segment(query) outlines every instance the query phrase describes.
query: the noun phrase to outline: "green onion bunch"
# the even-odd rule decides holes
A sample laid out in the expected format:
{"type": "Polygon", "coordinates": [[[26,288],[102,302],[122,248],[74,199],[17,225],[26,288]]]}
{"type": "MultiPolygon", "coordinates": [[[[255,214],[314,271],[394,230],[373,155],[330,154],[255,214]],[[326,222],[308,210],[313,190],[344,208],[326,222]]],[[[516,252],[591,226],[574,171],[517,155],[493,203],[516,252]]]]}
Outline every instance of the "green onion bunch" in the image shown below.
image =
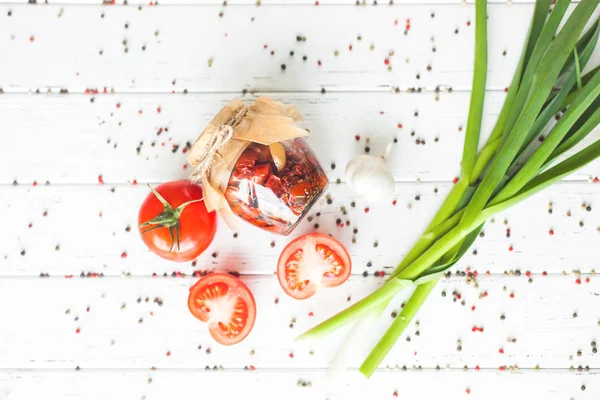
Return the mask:
{"type": "Polygon", "coordinates": [[[476,0],[475,37],[475,65],[470,105],[459,179],[425,231],[382,287],[361,300],[301,335],[298,340],[318,339],[353,321],[360,320],[369,324],[377,320],[394,296],[409,286],[417,286],[404,308],[361,365],[360,370],[367,378],[374,372],[416,314],[443,274],[461,258],[473,243],[488,219],[548,187],[600,156],[600,139],[583,147],[584,140],[600,122],[600,67],[582,75],[597,44],[600,31],[600,20],[591,18],[600,0],[582,0],[565,19],[571,0],[559,0],[551,7],[551,0],[537,0],[527,38],[504,103],[494,128],[486,143],[480,149],[479,140],[483,111],[487,70],[487,0],[476,0]]]}

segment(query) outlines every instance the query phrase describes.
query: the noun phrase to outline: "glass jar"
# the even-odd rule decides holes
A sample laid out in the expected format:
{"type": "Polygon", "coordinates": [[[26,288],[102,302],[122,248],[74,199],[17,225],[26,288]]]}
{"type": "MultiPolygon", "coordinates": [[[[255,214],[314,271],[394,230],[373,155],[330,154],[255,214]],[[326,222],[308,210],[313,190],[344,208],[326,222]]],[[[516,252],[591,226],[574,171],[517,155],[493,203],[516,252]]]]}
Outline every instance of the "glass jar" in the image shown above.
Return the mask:
{"type": "Polygon", "coordinates": [[[287,235],[292,231],[312,205],[321,196],[328,186],[328,180],[314,153],[303,139],[297,138],[280,142],[285,152],[284,165],[276,165],[281,163],[281,157],[273,157],[269,146],[252,142],[243,152],[236,162],[228,182],[225,197],[232,211],[240,217],[256,226],[277,234],[287,235]]]}

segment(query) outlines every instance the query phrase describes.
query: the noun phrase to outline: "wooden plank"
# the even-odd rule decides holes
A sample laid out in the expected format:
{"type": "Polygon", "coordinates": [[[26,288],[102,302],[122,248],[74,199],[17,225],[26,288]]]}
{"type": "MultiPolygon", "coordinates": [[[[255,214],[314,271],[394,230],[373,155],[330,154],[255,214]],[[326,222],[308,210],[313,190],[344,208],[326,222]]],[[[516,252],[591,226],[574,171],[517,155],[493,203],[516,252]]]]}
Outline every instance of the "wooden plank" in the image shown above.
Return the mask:
{"type": "MultiPolygon", "coordinates": [[[[430,0],[419,2],[415,0],[409,1],[405,0],[399,1],[381,0],[377,1],[371,0],[360,0],[358,5],[356,0],[292,0],[288,1],[280,0],[230,0],[226,1],[220,0],[162,0],[157,1],[131,0],[119,0],[110,5],[111,0],[102,1],[90,0],[62,0],[59,2],[53,2],[50,4],[59,5],[69,5],[73,4],[82,5],[94,5],[115,6],[140,5],[144,7],[166,6],[179,5],[203,5],[220,6],[226,10],[239,5],[270,6],[311,5],[324,7],[331,6],[380,6],[384,7],[399,6],[405,7],[412,5],[431,5],[452,4],[456,6],[467,4],[474,4],[476,0],[430,0]]],[[[523,3],[528,4],[535,3],[535,0],[488,0],[488,4],[502,4],[523,3]]],[[[29,0],[0,0],[0,4],[5,3],[10,5],[17,4],[31,4],[29,0]]],[[[580,0],[572,0],[573,3],[578,3],[580,0]]]]}
{"type": "Polygon", "coordinates": [[[467,398],[471,399],[502,400],[509,398],[538,398],[542,393],[545,400],[562,400],[571,398],[590,400],[598,398],[598,376],[596,372],[580,374],[559,371],[511,373],[477,372],[439,372],[431,371],[409,372],[385,372],[376,374],[368,382],[355,372],[346,373],[336,382],[326,381],[321,371],[245,371],[239,372],[165,371],[159,370],[132,372],[110,371],[76,372],[5,372],[0,374],[0,395],[5,394],[9,400],[28,400],[42,393],[52,398],[71,398],[91,400],[125,399],[160,400],[172,397],[175,392],[179,398],[192,398],[202,393],[217,398],[246,398],[251,394],[259,395],[261,399],[270,400],[288,399],[295,400],[310,398],[319,399],[394,398],[398,397],[454,400],[467,398]]]}
{"type": "MultiPolygon", "coordinates": [[[[3,134],[0,138],[0,157],[14,168],[0,170],[0,180],[5,183],[19,182],[96,183],[100,174],[105,182],[160,181],[187,176],[189,171],[184,170],[186,142],[193,142],[214,115],[235,94],[167,95],[118,94],[95,96],[36,96],[8,95],[0,96],[0,108],[3,118],[3,134]],[[28,149],[28,157],[23,157],[23,148],[28,149]]],[[[403,94],[378,93],[374,94],[340,93],[315,94],[298,93],[294,94],[273,94],[277,100],[297,105],[305,117],[304,125],[312,131],[309,141],[332,179],[344,178],[344,167],[352,157],[362,153],[367,145],[373,154],[381,154],[388,143],[397,138],[397,146],[391,156],[390,163],[397,180],[452,180],[458,172],[464,131],[459,133],[459,128],[465,125],[469,99],[466,93],[441,94],[438,102],[433,94],[403,94]],[[425,141],[426,145],[416,145],[416,139],[425,141]]],[[[503,94],[491,93],[490,105],[487,109],[485,132],[489,132],[501,106],[503,94]]],[[[245,96],[248,102],[252,102],[252,96],[245,96]]]]}
{"type": "MultiPolygon", "coordinates": [[[[97,183],[100,174],[107,183],[164,181],[188,176],[190,170],[184,170],[187,141],[192,143],[214,115],[235,94],[161,95],[151,94],[117,94],[92,96],[66,95],[0,95],[0,114],[4,117],[0,139],[0,159],[11,168],[0,168],[0,183],[66,183],[97,183]]],[[[381,154],[388,143],[397,140],[390,157],[389,164],[397,181],[453,181],[459,171],[470,93],[410,94],[364,93],[280,93],[271,95],[279,101],[297,105],[305,118],[303,125],[313,132],[308,141],[321,161],[331,181],[345,180],[344,169],[349,160],[369,148],[371,154],[381,154]]],[[[486,105],[481,144],[491,132],[504,98],[504,93],[489,92],[486,105]]],[[[600,175],[600,162],[596,162],[567,179],[586,180],[600,175]]],[[[600,130],[596,130],[592,136],[598,139],[600,130]]]]}
{"type": "MultiPolygon", "coordinates": [[[[5,186],[0,197],[0,220],[12,229],[4,231],[0,253],[0,276],[38,276],[42,273],[57,276],[93,273],[115,276],[130,274],[144,276],[176,273],[192,274],[196,270],[220,269],[237,271],[246,274],[273,274],[280,252],[293,237],[311,231],[329,232],[346,244],[353,258],[354,274],[373,273],[396,265],[421,233],[449,190],[452,184],[397,184],[396,204],[371,207],[355,197],[345,184],[332,184],[329,193],[331,204],[322,198],[290,238],[275,236],[245,223],[237,239],[221,220],[217,235],[211,247],[193,263],[178,264],[163,260],[148,251],[140,239],[136,228],[138,207],[149,192],[146,186],[105,185],[83,186],[5,186]]],[[[596,206],[600,188],[599,184],[563,183],[550,188],[531,199],[498,216],[485,227],[485,237],[478,239],[473,248],[477,252],[467,254],[456,267],[462,270],[469,267],[483,273],[489,271],[498,275],[511,270],[556,273],[575,270],[587,272],[599,267],[592,254],[600,236],[600,220],[596,206]]]]}
{"type": "MultiPolygon", "coordinates": [[[[11,16],[4,15],[0,52],[12,55],[3,61],[0,85],[6,92],[52,88],[80,92],[88,88],[113,88],[118,92],[129,90],[169,92],[218,91],[240,92],[244,89],[266,91],[320,91],[323,87],[330,91],[364,91],[419,88],[433,90],[439,86],[461,90],[470,89],[473,69],[474,5],[458,7],[454,4],[403,4],[397,7],[309,7],[305,6],[267,7],[243,6],[234,7],[182,5],[174,7],[84,7],[64,5],[33,7],[26,5],[10,5],[11,16]],[[344,21],[331,28],[331,21],[344,21]]],[[[533,4],[490,4],[489,9],[489,61],[488,88],[502,91],[509,83],[521,50],[533,8],[533,4]],[[510,34],[506,33],[506,21],[510,21],[510,34]]]]}
{"type": "MultiPolygon", "coordinates": [[[[0,279],[1,321],[0,368],[27,369],[93,369],[208,368],[218,367],[240,369],[252,366],[257,369],[282,369],[327,368],[349,327],[313,343],[295,343],[293,339],[303,331],[363,297],[383,283],[384,279],[355,277],[340,287],[321,291],[306,301],[293,300],[285,295],[275,277],[243,277],[257,301],[257,320],[251,335],[238,345],[228,347],[219,345],[210,337],[204,324],[192,317],[187,308],[188,287],[197,280],[193,278],[84,279],[0,279]]],[[[526,277],[478,276],[479,289],[458,277],[441,281],[417,317],[419,324],[413,323],[381,365],[431,368],[450,366],[459,370],[465,366],[496,369],[515,365],[521,368],[556,368],[583,367],[598,368],[600,364],[591,344],[599,336],[600,280],[592,276],[590,282],[576,285],[572,278],[557,276],[535,276],[531,285],[526,277]],[[453,291],[461,298],[454,302],[453,291]],[[474,326],[484,331],[472,332],[474,326]]],[[[356,368],[391,320],[390,316],[408,296],[404,291],[384,313],[381,320],[355,350],[347,366],[356,368]]]]}

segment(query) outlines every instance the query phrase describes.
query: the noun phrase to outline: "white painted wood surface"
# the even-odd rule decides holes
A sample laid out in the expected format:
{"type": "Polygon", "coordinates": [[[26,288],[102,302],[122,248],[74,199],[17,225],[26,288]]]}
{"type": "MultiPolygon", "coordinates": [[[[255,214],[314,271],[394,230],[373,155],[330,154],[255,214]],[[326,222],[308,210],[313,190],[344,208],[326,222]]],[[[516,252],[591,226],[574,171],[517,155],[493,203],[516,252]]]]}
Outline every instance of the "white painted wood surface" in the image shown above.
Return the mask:
{"type": "MultiPolygon", "coordinates": [[[[7,91],[67,89],[71,92],[82,92],[86,89],[144,92],[240,92],[244,89],[266,91],[319,91],[323,89],[341,91],[388,91],[398,87],[402,90],[433,90],[437,87],[464,90],[470,87],[472,78],[474,33],[473,6],[416,4],[411,6],[383,7],[310,7],[305,5],[277,6],[221,6],[125,7],[4,6],[12,13],[3,17],[3,29],[6,33],[0,40],[0,52],[13,55],[3,59],[0,87],[7,91]]],[[[532,4],[490,4],[489,9],[489,59],[488,88],[501,91],[509,84],[533,8],[532,4]],[[510,35],[505,34],[510,23],[510,35]]]]}
{"type": "MultiPolygon", "coordinates": [[[[600,163],[594,163],[566,180],[490,221],[472,250],[455,268],[452,278],[442,280],[413,324],[370,381],[362,380],[355,371],[372,342],[363,343],[338,381],[325,379],[325,370],[345,332],[338,332],[320,343],[297,345],[292,337],[375,289],[383,280],[373,274],[397,264],[432,216],[458,173],[472,75],[473,5],[447,0],[358,7],[350,0],[296,0],[292,2],[240,0],[223,3],[210,0],[129,1],[129,5],[101,5],[102,1],[65,0],[47,5],[1,0],[0,7],[0,222],[0,389],[0,398],[163,399],[210,395],[215,398],[314,399],[410,398],[485,399],[527,398],[596,400],[600,394],[599,362],[592,343],[600,339],[600,287],[595,273],[600,230],[598,211],[600,163]],[[214,243],[195,263],[171,264],[146,251],[136,231],[137,210],[150,184],[186,177],[184,150],[223,103],[245,91],[267,94],[299,107],[312,134],[309,140],[330,177],[329,202],[324,197],[291,237],[313,230],[334,234],[347,245],[355,265],[349,283],[302,302],[286,298],[273,275],[278,254],[290,238],[276,237],[246,225],[236,239],[222,223],[214,243]],[[230,348],[219,347],[186,309],[187,288],[195,281],[194,271],[226,270],[239,272],[257,297],[258,317],[255,329],[245,342],[230,348]],[[397,138],[390,162],[397,183],[396,205],[372,206],[355,197],[344,182],[343,170],[349,159],[367,148],[375,155],[397,138]],[[466,270],[479,273],[474,281],[459,275],[466,270]],[[483,327],[485,332],[472,332],[472,326],[483,327]]],[[[532,10],[531,0],[494,3],[489,6],[490,69],[483,130],[486,138],[500,109],[532,10]]],[[[402,293],[386,313],[398,310],[407,293],[402,293]]]]}
{"type": "MultiPolygon", "coordinates": [[[[0,95],[0,114],[12,117],[4,120],[0,146],[0,158],[14,167],[0,170],[0,183],[46,184],[96,184],[100,175],[105,183],[158,182],[187,176],[185,147],[188,142],[192,143],[218,109],[236,94],[146,95],[123,94],[90,96],[78,95],[0,95]],[[23,146],[27,146],[28,159],[23,158],[23,146]],[[31,133],[23,139],[23,132],[31,133]],[[61,158],[58,154],[70,154],[61,158]]],[[[327,93],[323,95],[310,93],[271,94],[276,100],[299,105],[304,115],[303,123],[313,134],[308,140],[321,159],[331,181],[344,180],[344,168],[349,160],[369,147],[371,154],[381,154],[387,144],[397,139],[390,162],[396,181],[423,181],[450,182],[458,175],[469,101],[469,92],[448,93],[395,94],[387,93],[327,93]]],[[[504,93],[491,92],[488,98],[482,138],[487,138],[502,105],[504,93]]],[[[600,175],[600,161],[591,164],[567,179],[585,181],[600,175]]],[[[593,136],[600,136],[598,128],[593,136]]]]}

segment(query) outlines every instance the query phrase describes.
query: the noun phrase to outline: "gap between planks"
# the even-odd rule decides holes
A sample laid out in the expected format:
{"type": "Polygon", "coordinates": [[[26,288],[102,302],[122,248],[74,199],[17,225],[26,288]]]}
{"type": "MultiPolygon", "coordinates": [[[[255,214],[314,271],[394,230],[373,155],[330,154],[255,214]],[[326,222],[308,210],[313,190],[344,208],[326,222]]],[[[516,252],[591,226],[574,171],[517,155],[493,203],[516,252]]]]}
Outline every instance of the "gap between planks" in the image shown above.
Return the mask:
{"type": "MultiPolygon", "coordinates": [[[[231,1],[215,0],[160,0],[151,5],[149,0],[130,0],[125,4],[103,4],[96,0],[75,0],[71,1],[63,1],[51,2],[50,4],[58,6],[73,6],[77,5],[84,6],[127,7],[125,6],[161,7],[184,6],[207,7],[221,6],[225,8],[229,7],[233,8],[243,6],[266,7],[307,6],[318,6],[322,8],[331,7],[396,7],[449,5],[462,6],[475,4],[475,0],[430,0],[418,1],[414,0],[406,1],[395,1],[381,0],[379,2],[372,0],[360,0],[360,4],[352,0],[293,0],[288,2],[263,0],[235,0],[231,1]]],[[[504,4],[509,5],[516,4],[520,5],[525,4],[535,4],[535,0],[488,0],[488,4],[504,4]]],[[[11,6],[15,6],[27,4],[27,0],[20,1],[8,0],[0,0],[0,4],[11,6]]],[[[571,3],[579,3],[581,0],[572,0],[571,3]]]]}
{"type": "MultiPolygon", "coordinates": [[[[37,280],[58,281],[71,280],[75,281],[79,280],[98,279],[102,281],[120,281],[125,280],[154,281],[162,280],[177,281],[189,281],[190,286],[201,277],[192,274],[182,273],[179,277],[158,275],[157,276],[145,275],[127,275],[124,273],[120,275],[100,275],[93,277],[83,276],[75,274],[67,278],[63,275],[58,274],[45,276],[29,275],[0,275],[0,282],[10,281],[37,280]]],[[[495,281],[501,278],[514,279],[525,279],[525,277],[533,279],[544,279],[562,277],[569,280],[570,284],[575,276],[571,273],[566,274],[558,271],[551,271],[545,273],[531,272],[526,276],[524,272],[519,276],[496,272],[491,272],[488,274],[482,274],[477,276],[477,283],[484,283],[487,281],[495,281]]],[[[246,280],[261,279],[272,277],[275,279],[277,273],[264,271],[264,273],[254,272],[250,273],[236,272],[234,274],[246,280]]],[[[464,281],[467,277],[462,277],[454,274],[464,269],[457,270],[453,269],[452,277],[440,279],[441,284],[453,284],[464,281]]],[[[362,272],[356,272],[351,275],[349,279],[355,280],[364,279],[377,279],[384,280],[390,277],[386,274],[385,277],[376,277],[370,276],[363,279],[362,272]]],[[[206,272],[231,272],[217,268],[215,269],[207,269],[206,272]]],[[[589,275],[586,271],[580,274],[586,277],[589,275]]],[[[376,271],[381,268],[375,268],[376,271]]]]}
{"type": "MultiPolygon", "coordinates": [[[[192,89],[184,93],[180,92],[173,93],[171,90],[163,90],[120,87],[122,88],[110,88],[115,92],[107,93],[98,93],[97,96],[106,95],[112,96],[117,95],[162,95],[179,96],[202,95],[223,95],[242,96],[249,95],[254,96],[265,95],[269,96],[274,95],[304,95],[308,94],[323,95],[322,90],[279,90],[269,89],[268,91],[254,90],[241,91],[221,90],[217,91],[192,89]]],[[[57,96],[57,97],[82,95],[89,98],[92,95],[85,93],[89,88],[78,86],[66,88],[55,86],[30,87],[16,86],[9,86],[2,88],[0,95],[11,96],[25,95],[48,96],[57,96]],[[68,90],[68,93],[59,93],[64,89],[68,90]]],[[[349,89],[332,87],[326,89],[326,93],[335,94],[379,94],[383,93],[416,95],[442,93],[444,88],[448,85],[440,85],[439,90],[426,87],[415,88],[415,90],[400,90],[396,92],[395,87],[385,85],[379,88],[359,89],[349,89]]],[[[486,94],[502,94],[506,91],[491,87],[486,90],[486,94]]],[[[471,93],[470,88],[464,88],[451,89],[453,93],[471,93]]]]}
{"type": "MultiPolygon", "coordinates": [[[[222,373],[253,373],[245,368],[228,367],[221,370],[208,370],[204,367],[167,367],[139,368],[124,367],[112,368],[79,367],[79,371],[74,368],[4,368],[0,368],[0,374],[7,373],[144,373],[205,373],[209,374],[222,373]]],[[[512,370],[500,371],[496,368],[481,367],[477,370],[470,368],[466,370],[462,367],[443,367],[439,369],[431,367],[413,367],[406,366],[406,370],[394,367],[379,367],[374,374],[385,373],[399,373],[403,374],[416,373],[435,373],[468,374],[472,373],[481,374],[491,373],[498,374],[526,374],[533,373],[537,374],[552,373],[570,373],[576,375],[600,375],[600,368],[592,367],[582,371],[572,370],[565,368],[552,367],[546,368],[517,368],[512,370]]],[[[254,373],[286,373],[326,373],[329,368],[317,368],[313,367],[299,368],[269,368],[257,368],[254,373]]],[[[359,369],[351,368],[346,368],[345,373],[357,373],[359,369]]]]}
{"type": "MultiPolygon", "coordinates": [[[[395,177],[395,185],[439,185],[453,185],[453,180],[442,180],[434,179],[430,180],[426,178],[421,179],[419,178],[415,179],[395,177]]],[[[154,180],[152,181],[138,181],[135,185],[128,181],[104,181],[103,186],[108,187],[123,188],[139,186],[148,186],[146,185],[156,186],[171,180],[154,180]]],[[[96,183],[86,182],[72,182],[44,184],[38,182],[36,186],[44,186],[85,189],[100,186],[96,183]]],[[[575,172],[572,176],[567,177],[560,181],[552,185],[553,186],[577,183],[586,184],[592,183],[590,177],[578,176],[575,172]]],[[[0,182],[0,188],[19,187],[33,187],[30,183],[18,183],[0,182]]],[[[330,182],[330,185],[348,184],[344,177],[339,183],[334,182],[330,182]]],[[[182,179],[175,176],[172,180],[182,179]]]]}

